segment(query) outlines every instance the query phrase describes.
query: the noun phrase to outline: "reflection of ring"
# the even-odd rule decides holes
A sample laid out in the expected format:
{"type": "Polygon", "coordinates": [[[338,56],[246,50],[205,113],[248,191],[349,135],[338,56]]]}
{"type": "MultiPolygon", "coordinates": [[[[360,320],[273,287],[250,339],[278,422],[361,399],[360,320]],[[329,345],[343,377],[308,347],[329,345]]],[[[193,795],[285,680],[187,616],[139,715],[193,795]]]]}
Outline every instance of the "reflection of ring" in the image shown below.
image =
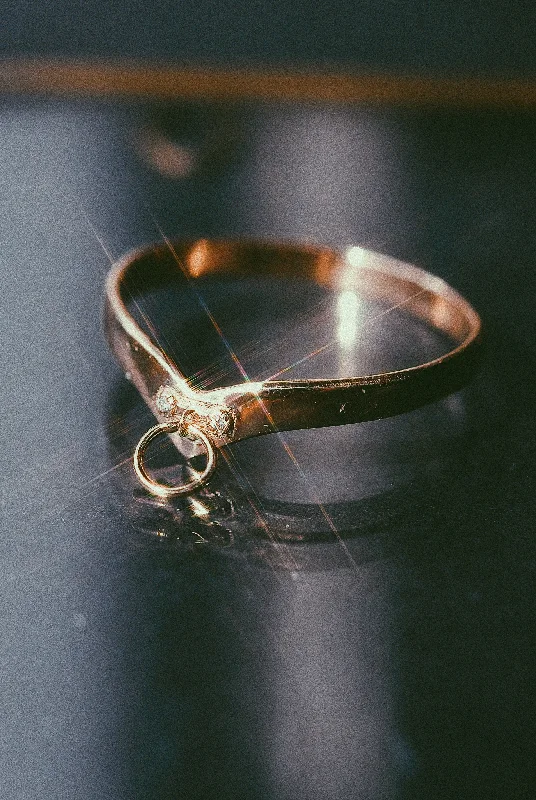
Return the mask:
{"type": "Polygon", "coordinates": [[[304,247],[254,242],[197,240],[156,246],[128,254],[111,269],[106,284],[106,328],[110,345],[126,374],[131,378],[159,422],[169,426],[152,428],[142,439],[136,451],[136,472],[148,490],[163,497],[190,492],[207,480],[213,468],[213,448],[274,431],[332,426],[384,418],[410,411],[459,390],[469,381],[479,362],[482,322],[470,304],[444,281],[420,269],[355,247],[343,252],[317,247],[304,247]],[[353,292],[365,298],[387,303],[390,308],[401,308],[454,341],[448,353],[425,363],[390,372],[333,379],[246,381],[238,385],[204,391],[196,390],[128,311],[126,303],[140,299],[145,293],[182,281],[190,288],[196,277],[217,273],[237,278],[254,275],[310,279],[341,293],[341,297],[353,292]],[[207,449],[209,463],[199,478],[174,489],[155,483],[143,472],[143,452],[149,441],[161,432],[195,433],[207,449]]]}
{"type": "Polygon", "coordinates": [[[161,434],[171,434],[179,432],[179,425],[175,423],[163,423],[150,428],[139,441],[134,454],[134,468],[140,481],[151,493],[163,498],[174,497],[190,493],[205,484],[212,474],[216,466],[216,451],[208,437],[194,425],[188,425],[188,436],[200,441],[205,446],[207,457],[207,463],[204,470],[200,473],[195,473],[195,477],[181,485],[171,487],[154,481],[146,472],[144,464],[144,457],[148,445],[161,434]]]}

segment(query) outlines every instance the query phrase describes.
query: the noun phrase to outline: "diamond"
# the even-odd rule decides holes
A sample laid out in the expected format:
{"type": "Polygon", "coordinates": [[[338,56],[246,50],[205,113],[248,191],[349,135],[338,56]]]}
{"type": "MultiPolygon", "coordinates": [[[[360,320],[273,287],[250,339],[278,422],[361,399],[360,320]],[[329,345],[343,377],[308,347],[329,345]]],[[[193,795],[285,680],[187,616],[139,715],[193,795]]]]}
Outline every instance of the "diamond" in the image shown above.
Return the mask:
{"type": "Polygon", "coordinates": [[[231,413],[228,411],[223,409],[219,409],[210,413],[209,418],[211,427],[216,435],[220,437],[224,436],[229,430],[233,421],[231,413]]]}
{"type": "Polygon", "coordinates": [[[161,413],[170,414],[177,408],[178,400],[173,391],[168,387],[162,387],[159,391],[156,398],[156,407],[161,413]]]}

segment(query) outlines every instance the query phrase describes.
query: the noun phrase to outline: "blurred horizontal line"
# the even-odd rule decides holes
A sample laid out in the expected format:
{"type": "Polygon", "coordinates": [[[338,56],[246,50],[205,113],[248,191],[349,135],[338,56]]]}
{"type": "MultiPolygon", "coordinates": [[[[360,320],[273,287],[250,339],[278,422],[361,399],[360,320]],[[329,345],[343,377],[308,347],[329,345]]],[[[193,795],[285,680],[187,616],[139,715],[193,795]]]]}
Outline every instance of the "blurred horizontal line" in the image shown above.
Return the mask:
{"type": "Polygon", "coordinates": [[[287,71],[187,68],[130,62],[56,61],[30,59],[0,60],[0,93],[25,93],[106,98],[150,98],[166,100],[198,99],[228,101],[250,100],[269,101],[331,102],[345,104],[388,104],[504,108],[536,108],[536,80],[499,80],[467,78],[463,79],[382,75],[356,75],[340,73],[304,73],[287,71]]]}

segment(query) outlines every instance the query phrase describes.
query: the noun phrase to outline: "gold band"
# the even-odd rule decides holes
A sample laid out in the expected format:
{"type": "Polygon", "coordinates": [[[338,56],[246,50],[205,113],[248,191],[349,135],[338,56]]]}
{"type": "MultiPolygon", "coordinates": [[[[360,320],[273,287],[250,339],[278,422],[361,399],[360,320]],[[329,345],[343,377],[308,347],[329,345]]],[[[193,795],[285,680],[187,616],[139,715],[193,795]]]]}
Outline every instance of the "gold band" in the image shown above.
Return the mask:
{"type": "Polygon", "coordinates": [[[442,280],[422,270],[355,247],[341,253],[327,248],[283,245],[256,242],[196,240],[155,246],[126,255],[110,271],[106,285],[105,321],[109,343],[118,360],[160,423],[176,425],[180,435],[188,435],[192,428],[202,432],[216,448],[246,438],[277,431],[339,425],[383,418],[409,411],[456,391],[468,382],[478,365],[481,340],[481,319],[468,302],[442,280]],[[195,390],[129,312],[126,304],[142,297],[146,292],[172,284],[180,278],[190,280],[211,274],[223,274],[230,277],[272,276],[309,279],[338,291],[351,289],[363,297],[397,306],[449,337],[455,345],[447,354],[425,363],[396,371],[337,379],[247,381],[237,385],[205,391],[195,390]]]}
{"type": "Polygon", "coordinates": [[[138,478],[144,487],[153,494],[163,498],[169,498],[189,494],[206,483],[214,471],[217,458],[216,451],[210,440],[203,431],[192,425],[188,428],[188,435],[202,443],[206,449],[207,461],[205,468],[201,473],[197,473],[188,481],[180,485],[171,487],[156,481],[148,475],[144,463],[145,452],[150,442],[163,434],[173,434],[179,432],[179,425],[175,423],[160,423],[147,431],[142,437],[136,447],[133,459],[134,468],[138,478]]]}

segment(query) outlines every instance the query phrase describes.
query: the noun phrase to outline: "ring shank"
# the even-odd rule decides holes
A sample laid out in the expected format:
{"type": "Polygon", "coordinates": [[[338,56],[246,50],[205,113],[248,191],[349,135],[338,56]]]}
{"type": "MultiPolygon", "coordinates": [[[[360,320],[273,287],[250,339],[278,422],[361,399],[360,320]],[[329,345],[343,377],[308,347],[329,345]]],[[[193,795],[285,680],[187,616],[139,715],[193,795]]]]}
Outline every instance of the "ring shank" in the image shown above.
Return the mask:
{"type": "Polygon", "coordinates": [[[232,411],[235,421],[232,434],[215,440],[218,445],[278,430],[320,427],[377,419],[409,411],[458,390],[468,382],[478,365],[481,347],[481,324],[479,316],[463,297],[442,280],[420,269],[355,247],[343,252],[322,248],[242,241],[211,241],[202,239],[155,246],[129,254],[112,268],[107,280],[105,313],[107,334],[111,347],[123,368],[130,376],[159,421],[166,420],[155,404],[155,395],[162,385],[171,385],[192,400],[222,406],[232,411]],[[152,290],[180,282],[187,288],[198,277],[217,274],[232,277],[271,276],[312,280],[336,291],[351,289],[364,298],[402,307],[408,313],[449,337],[454,343],[453,349],[432,361],[392,372],[330,380],[318,379],[256,382],[206,391],[196,391],[129,312],[127,306],[152,290]]]}

